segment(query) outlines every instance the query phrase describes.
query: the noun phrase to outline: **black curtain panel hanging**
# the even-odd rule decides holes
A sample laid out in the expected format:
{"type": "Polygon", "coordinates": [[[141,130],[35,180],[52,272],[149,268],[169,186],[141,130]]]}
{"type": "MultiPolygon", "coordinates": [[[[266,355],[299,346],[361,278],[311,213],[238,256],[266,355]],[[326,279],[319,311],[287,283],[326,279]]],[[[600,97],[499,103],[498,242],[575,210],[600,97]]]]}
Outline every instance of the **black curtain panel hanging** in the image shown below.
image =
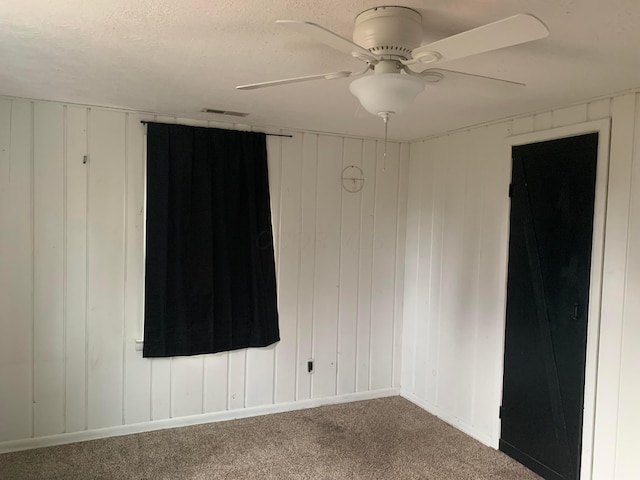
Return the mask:
{"type": "Polygon", "coordinates": [[[265,134],[178,125],[148,123],[147,128],[147,213],[144,335],[143,357],[160,357],[204,354],[250,347],[264,347],[279,340],[275,269],[265,134]]]}

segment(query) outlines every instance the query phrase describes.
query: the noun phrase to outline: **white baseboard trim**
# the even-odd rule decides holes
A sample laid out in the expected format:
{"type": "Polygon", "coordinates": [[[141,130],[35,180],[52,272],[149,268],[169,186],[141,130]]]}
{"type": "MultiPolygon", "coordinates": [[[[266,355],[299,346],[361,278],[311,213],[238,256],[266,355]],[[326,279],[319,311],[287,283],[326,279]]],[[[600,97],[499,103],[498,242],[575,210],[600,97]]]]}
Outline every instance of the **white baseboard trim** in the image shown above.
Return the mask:
{"type": "Polygon", "coordinates": [[[459,430],[484,444],[492,448],[495,448],[491,434],[483,432],[451,415],[434,405],[418,397],[414,394],[401,389],[400,395],[404,398],[408,400],[449,424],[459,430]]]}
{"type": "Polygon", "coordinates": [[[400,395],[400,388],[389,388],[379,390],[354,393],[328,397],[254,407],[159,420],[127,425],[123,425],[98,429],[25,439],[0,442],[0,454],[11,452],[66,444],[111,437],[200,424],[251,417],[275,413],[287,412],[323,406],[400,395]]]}

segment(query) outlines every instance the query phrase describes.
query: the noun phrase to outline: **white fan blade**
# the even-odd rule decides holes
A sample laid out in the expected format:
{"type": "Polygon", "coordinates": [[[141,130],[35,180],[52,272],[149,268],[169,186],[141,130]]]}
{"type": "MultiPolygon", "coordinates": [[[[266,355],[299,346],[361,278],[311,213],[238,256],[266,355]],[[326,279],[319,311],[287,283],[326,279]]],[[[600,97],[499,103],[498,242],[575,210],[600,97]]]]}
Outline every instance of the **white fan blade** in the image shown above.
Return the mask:
{"type": "Polygon", "coordinates": [[[236,86],[236,89],[241,90],[248,90],[282,85],[294,83],[303,82],[321,79],[331,80],[333,79],[342,78],[350,76],[353,72],[345,71],[336,72],[291,78],[257,83],[245,85],[236,86]]]}
{"type": "Polygon", "coordinates": [[[526,85],[521,83],[496,78],[440,69],[429,69],[421,72],[421,75],[427,85],[439,86],[470,90],[476,93],[493,93],[501,95],[518,92],[526,85]]]}
{"type": "Polygon", "coordinates": [[[434,42],[417,48],[412,51],[412,56],[415,60],[427,63],[448,61],[507,47],[543,38],[549,35],[549,30],[543,22],[531,14],[519,14],[434,42]]]}
{"type": "Polygon", "coordinates": [[[366,49],[339,35],[321,26],[311,22],[288,20],[277,20],[276,23],[287,27],[294,31],[305,35],[317,41],[340,51],[351,55],[359,59],[373,63],[377,63],[381,58],[373,54],[366,49]]]}

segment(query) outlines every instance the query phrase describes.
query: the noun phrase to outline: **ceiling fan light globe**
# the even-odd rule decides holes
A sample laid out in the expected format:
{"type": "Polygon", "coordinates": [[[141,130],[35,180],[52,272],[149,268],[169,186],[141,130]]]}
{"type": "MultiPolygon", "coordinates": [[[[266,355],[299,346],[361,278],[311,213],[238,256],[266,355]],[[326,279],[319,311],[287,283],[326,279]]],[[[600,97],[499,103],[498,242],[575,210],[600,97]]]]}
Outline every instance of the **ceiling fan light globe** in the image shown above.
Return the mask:
{"type": "Polygon", "coordinates": [[[350,85],[350,91],[360,102],[363,107],[370,113],[377,115],[384,112],[397,114],[405,110],[424,89],[425,85],[421,79],[407,75],[395,73],[383,73],[362,77],[353,81],[350,85]]]}

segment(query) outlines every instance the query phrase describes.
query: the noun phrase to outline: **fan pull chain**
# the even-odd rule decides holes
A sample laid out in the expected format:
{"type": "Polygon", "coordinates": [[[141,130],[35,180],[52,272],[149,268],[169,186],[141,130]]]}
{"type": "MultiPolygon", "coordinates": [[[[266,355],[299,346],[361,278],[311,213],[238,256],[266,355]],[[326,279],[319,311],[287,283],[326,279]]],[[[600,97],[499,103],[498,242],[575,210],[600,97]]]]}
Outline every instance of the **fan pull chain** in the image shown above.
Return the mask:
{"type": "Polygon", "coordinates": [[[382,117],[385,125],[384,142],[383,166],[383,171],[386,171],[386,162],[387,152],[388,130],[388,122],[389,116],[390,115],[386,114],[382,117]]]}

